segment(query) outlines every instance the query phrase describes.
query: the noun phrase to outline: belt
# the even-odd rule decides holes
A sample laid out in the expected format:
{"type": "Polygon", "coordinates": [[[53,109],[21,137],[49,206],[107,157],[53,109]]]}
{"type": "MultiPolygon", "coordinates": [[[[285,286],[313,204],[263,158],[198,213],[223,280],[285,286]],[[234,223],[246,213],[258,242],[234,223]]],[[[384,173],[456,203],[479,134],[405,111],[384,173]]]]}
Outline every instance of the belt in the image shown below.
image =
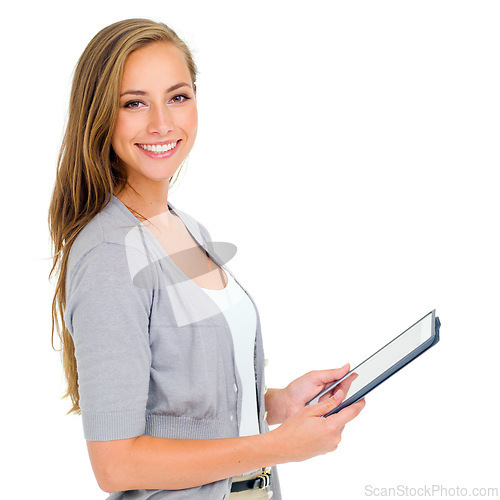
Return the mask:
{"type": "Polygon", "coordinates": [[[270,485],[271,472],[268,468],[262,470],[261,474],[254,478],[249,480],[237,481],[233,481],[231,488],[231,492],[240,492],[250,490],[259,490],[264,489],[270,485]]]}

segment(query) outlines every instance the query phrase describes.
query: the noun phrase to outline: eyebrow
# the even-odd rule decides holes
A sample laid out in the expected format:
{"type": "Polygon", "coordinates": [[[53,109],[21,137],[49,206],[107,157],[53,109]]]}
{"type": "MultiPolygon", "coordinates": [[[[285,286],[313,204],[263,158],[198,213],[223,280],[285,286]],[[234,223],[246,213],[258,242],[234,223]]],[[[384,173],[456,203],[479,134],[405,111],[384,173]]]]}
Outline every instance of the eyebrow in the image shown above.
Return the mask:
{"type": "MultiPolygon", "coordinates": [[[[140,90],[128,90],[119,95],[122,97],[126,95],[136,95],[143,96],[148,95],[148,93],[144,91],[140,90]]],[[[191,88],[191,85],[187,83],[183,82],[179,82],[179,83],[173,85],[166,90],[166,93],[169,93],[182,87],[186,86],[191,88]]]]}

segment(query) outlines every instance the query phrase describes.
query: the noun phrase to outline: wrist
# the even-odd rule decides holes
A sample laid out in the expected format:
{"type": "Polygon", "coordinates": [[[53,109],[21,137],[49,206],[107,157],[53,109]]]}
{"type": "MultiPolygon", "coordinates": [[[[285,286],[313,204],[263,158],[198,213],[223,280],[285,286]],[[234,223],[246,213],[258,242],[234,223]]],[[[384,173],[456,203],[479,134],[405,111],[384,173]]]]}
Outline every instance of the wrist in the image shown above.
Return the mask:
{"type": "Polygon", "coordinates": [[[265,406],[267,414],[267,421],[269,425],[274,425],[281,424],[285,420],[286,416],[286,389],[274,389],[268,389],[265,395],[265,406]]]}
{"type": "Polygon", "coordinates": [[[288,462],[289,460],[286,455],[286,452],[284,446],[284,439],[280,430],[280,427],[258,436],[262,439],[261,444],[265,457],[263,467],[270,467],[288,462]]]}

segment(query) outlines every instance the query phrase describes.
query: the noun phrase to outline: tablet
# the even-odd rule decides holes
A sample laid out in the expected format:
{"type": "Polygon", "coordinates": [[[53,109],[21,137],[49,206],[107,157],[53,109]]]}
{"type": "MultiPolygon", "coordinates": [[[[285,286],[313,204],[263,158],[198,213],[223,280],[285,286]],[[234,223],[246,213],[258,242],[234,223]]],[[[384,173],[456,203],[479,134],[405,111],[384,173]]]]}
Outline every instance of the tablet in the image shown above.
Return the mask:
{"type": "Polygon", "coordinates": [[[433,310],[364,361],[343,377],[326,388],[309,401],[307,405],[317,403],[322,396],[331,397],[337,389],[342,389],[345,395],[341,404],[324,416],[327,417],[356,402],[395,373],[438,342],[439,336],[440,321],[433,310]]]}

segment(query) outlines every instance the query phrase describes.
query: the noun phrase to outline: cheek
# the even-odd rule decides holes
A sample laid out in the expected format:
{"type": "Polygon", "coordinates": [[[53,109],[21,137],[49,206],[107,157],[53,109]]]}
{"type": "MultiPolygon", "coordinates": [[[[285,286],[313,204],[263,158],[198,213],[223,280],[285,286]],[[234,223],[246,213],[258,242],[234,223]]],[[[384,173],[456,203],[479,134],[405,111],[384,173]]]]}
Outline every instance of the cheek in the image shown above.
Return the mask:
{"type": "Polygon", "coordinates": [[[184,116],[183,125],[184,130],[191,136],[193,140],[196,136],[198,124],[198,116],[197,109],[195,108],[184,116]]]}
{"type": "Polygon", "coordinates": [[[119,117],[116,122],[112,137],[112,144],[115,148],[121,141],[121,138],[123,134],[123,121],[119,117]]]}
{"type": "Polygon", "coordinates": [[[115,152],[119,155],[130,141],[133,133],[131,125],[130,120],[127,120],[125,116],[119,114],[117,120],[114,131],[112,137],[112,145],[115,152]]]}
{"type": "Polygon", "coordinates": [[[118,113],[115,129],[115,133],[120,136],[121,140],[132,140],[135,135],[143,130],[147,127],[149,114],[145,110],[133,112],[129,112],[122,108],[118,113]]]}

